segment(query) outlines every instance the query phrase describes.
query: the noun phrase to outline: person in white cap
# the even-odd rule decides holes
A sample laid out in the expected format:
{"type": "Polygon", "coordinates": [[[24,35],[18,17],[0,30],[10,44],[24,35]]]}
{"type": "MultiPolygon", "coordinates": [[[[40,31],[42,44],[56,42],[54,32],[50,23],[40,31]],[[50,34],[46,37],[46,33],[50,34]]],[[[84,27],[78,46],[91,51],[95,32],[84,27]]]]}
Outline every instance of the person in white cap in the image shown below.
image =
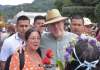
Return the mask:
{"type": "MultiPolygon", "coordinates": [[[[64,64],[64,56],[66,48],[69,46],[69,42],[71,42],[73,37],[74,38],[76,39],[77,37],[77,35],[66,31],[64,30],[64,26],[65,20],[68,18],[66,17],[61,16],[61,15],[58,9],[52,9],[48,11],[47,14],[46,19],[46,23],[44,23],[44,26],[47,26],[49,32],[44,34],[41,39],[41,43],[40,46],[42,50],[44,56],[46,54],[44,52],[49,48],[51,48],[53,50],[54,54],[54,56],[52,60],[52,63],[56,64],[56,59],[61,60],[64,64]]],[[[53,68],[49,69],[52,70],[56,70],[54,66],[53,68]]]]}
{"type": "Polygon", "coordinates": [[[91,35],[92,30],[91,26],[92,28],[93,24],[89,18],[85,17],[83,17],[84,23],[84,32],[89,35],[91,35]]]}

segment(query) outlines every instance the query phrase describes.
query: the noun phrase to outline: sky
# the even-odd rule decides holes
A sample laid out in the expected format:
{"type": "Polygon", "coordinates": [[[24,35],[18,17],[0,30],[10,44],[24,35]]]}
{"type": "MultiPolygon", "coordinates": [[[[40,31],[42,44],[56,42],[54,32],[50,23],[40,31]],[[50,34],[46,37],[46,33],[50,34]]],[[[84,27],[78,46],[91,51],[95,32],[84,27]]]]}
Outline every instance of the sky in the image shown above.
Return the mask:
{"type": "Polygon", "coordinates": [[[35,0],[0,0],[0,5],[17,5],[25,3],[31,3],[35,0]]]}

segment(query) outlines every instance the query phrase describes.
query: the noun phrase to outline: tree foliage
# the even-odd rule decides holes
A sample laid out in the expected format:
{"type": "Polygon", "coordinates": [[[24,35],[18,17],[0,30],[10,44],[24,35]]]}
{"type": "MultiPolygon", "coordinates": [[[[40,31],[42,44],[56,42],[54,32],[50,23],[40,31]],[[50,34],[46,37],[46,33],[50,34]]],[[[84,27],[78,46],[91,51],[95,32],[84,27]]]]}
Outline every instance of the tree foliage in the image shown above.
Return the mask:
{"type": "Polygon", "coordinates": [[[92,6],[98,4],[100,1],[100,0],[70,0],[74,3],[76,3],[82,5],[92,6]]]}
{"type": "Polygon", "coordinates": [[[96,5],[95,10],[95,15],[97,18],[98,22],[100,22],[100,3],[96,5]]]}
{"type": "Polygon", "coordinates": [[[86,13],[89,14],[92,14],[94,9],[94,7],[84,6],[66,6],[68,7],[63,7],[62,12],[63,10],[63,14],[66,14],[68,16],[74,15],[75,14],[86,15],[86,13]],[[85,12],[86,12],[85,14],[84,12],[85,12]]]}
{"type": "Polygon", "coordinates": [[[98,22],[96,21],[100,19],[100,0],[71,0],[72,4],[71,2],[72,5],[67,5],[62,7],[62,11],[64,15],[69,16],[74,15],[72,14],[77,14],[91,18],[94,22],[98,22]]]}
{"type": "Polygon", "coordinates": [[[60,10],[61,12],[62,9],[63,4],[64,6],[64,1],[60,0],[56,0],[55,3],[56,8],[60,10]]]}
{"type": "Polygon", "coordinates": [[[0,11],[0,16],[4,16],[4,13],[0,11]]]}
{"type": "Polygon", "coordinates": [[[0,11],[1,11],[5,14],[6,18],[5,19],[13,18],[17,13],[23,10],[23,11],[30,12],[46,12],[48,9],[55,8],[55,4],[54,6],[55,0],[36,0],[31,4],[23,4],[15,6],[8,6],[10,5],[6,6],[2,7],[4,6],[0,6],[0,11]]]}

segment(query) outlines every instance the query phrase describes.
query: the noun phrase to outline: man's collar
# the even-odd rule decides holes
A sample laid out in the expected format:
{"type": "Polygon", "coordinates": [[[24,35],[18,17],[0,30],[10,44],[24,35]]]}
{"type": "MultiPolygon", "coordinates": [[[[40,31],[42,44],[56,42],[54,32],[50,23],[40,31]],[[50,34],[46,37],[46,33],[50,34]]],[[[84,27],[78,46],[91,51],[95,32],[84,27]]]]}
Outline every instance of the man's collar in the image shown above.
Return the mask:
{"type": "Polygon", "coordinates": [[[15,35],[15,39],[19,40],[23,40],[19,37],[18,33],[18,31],[15,35]]]}

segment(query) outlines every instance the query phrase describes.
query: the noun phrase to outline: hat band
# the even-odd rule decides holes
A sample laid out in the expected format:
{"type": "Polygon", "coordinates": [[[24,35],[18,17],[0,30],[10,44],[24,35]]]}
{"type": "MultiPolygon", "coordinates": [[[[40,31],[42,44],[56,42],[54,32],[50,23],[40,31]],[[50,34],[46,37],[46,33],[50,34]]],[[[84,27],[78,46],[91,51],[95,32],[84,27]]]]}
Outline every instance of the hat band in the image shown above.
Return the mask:
{"type": "Polygon", "coordinates": [[[48,21],[52,20],[56,18],[60,17],[62,16],[58,16],[54,17],[46,20],[48,21]]]}

